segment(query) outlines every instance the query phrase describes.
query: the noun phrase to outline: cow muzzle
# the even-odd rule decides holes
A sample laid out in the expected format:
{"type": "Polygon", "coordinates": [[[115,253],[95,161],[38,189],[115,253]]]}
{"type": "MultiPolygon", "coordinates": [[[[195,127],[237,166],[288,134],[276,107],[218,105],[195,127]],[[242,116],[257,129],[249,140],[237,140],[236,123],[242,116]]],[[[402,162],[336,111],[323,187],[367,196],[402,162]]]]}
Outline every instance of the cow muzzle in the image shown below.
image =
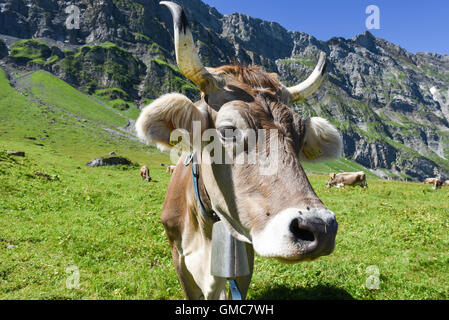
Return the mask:
{"type": "Polygon", "coordinates": [[[321,256],[329,255],[335,249],[335,242],[338,226],[334,213],[326,209],[305,209],[289,208],[279,213],[270,220],[263,230],[256,232],[252,235],[254,249],[260,255],[264,257],[271,257],[276,258],[284,262],[291,263],[309,260],[313,260],[321,256]]]}

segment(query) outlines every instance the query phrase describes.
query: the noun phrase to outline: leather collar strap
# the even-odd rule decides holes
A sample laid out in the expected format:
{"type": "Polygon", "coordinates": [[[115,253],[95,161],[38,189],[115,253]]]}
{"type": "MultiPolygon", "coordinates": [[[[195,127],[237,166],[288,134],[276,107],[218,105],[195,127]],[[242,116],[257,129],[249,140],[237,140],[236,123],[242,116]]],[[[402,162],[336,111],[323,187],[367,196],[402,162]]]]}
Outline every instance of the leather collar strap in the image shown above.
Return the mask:
{"type": "Polygon", "coordinates": [[[184,163],[185,166],[188,166],[191,162],[192,164],[192,175],[193,185],[195,196],[196,199],[201,212],[205,218],[213,223],[214,223],[220,220],[218,216],[214,212],[210,213],[206,210],[201,200],[199,190],[199,167],[196,156],[196,151],[193,151],[186,159],[184,163]]]}
{"type": "MultiPolygon", "coordinates": [[[[205,208],[201,200],[199,190],[199,166],[197,162],[196,156],[196,152],[194,151],[185,159],[184,165],[187,166],[192,162],[192,174],[193,186],[196,199],[201,212],[205,218],[213,223],[217,222],[221,219],[217,216],[215,212],[209,213],[205,208]]],[[[229,279],[229,285],[231,292],[231,296],[232,300],[242,300],[242,295],[236,281],[233,279],[229,279]]]]}

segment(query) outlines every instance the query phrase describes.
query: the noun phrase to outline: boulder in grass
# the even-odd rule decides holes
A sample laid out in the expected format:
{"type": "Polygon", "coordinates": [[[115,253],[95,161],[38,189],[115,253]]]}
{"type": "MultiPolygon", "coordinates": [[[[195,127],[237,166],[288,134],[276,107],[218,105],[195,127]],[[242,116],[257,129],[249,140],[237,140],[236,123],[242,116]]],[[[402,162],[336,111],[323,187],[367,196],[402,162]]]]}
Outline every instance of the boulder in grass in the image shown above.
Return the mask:
{"type": "Polygon", "coordinates": [[[50,177],[51,176],[47,174],[39,171],[35,171],[34,174],[35,176],[44,178],[49,181],[54,180],[50,177]]]}
{"type": "Polygon", "coordinates": [[[110,157],[104,157],[96,158],[87,163],[86,165],[90,167],[108,166],[121,165],[131,166],[132,162],[129,160],[123,157],[116,156],[112,156],[110,157]]]}
{"type": "Polygon", "coordinates": [[[25,156],[25,152],[23,151],[19,151],[9,150],[11,151],[7,151],[7,155],[8,154],[12,156],[26,157],[25,156]]]}

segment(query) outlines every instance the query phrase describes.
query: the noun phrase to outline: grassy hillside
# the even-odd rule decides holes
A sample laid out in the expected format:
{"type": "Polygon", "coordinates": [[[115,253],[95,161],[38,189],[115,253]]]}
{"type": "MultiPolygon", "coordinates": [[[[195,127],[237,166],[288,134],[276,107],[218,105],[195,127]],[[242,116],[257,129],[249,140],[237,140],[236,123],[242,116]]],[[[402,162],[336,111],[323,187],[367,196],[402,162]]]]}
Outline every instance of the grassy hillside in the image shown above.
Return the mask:
{"type": "MultiPolygon", "coordinates": [[[[35,73],[18,82],[27,96],[23,96],[11,87],[4,72],[0,68],[0,299],[182,299],[183,295],[173,267],[168,243],[159,217],[170,177],[158,163],[168,162],[168,155],[95,125],[98,120],[105,127],[116,130],[127,122],[121,116],[45,73],[35,73]],[[143,182],[138,175],[138,167],[88,168],[84,163],[95,157],[107,154],[113,151],[137,163],[149,165],[152,183],[143,182]],[[71,273],[65,270],[75,265],[80,271],[80,286],[76,289],[68,289],[65,284],[71,273]],[[10,157],[4,150],[24,150],[26,158],[10,157]],[[46,173],[49,177],[38,176],[36,172],[46,173]]],[[[249,299],[448,299],[449,246],[449,189],[432,190],[431,186],[415,183],[388,182],[372,178],[368,179],[369,188],[325,189],[326,175],[309,174],[310,181],[323,202],[336,213],[339,224],[336,249],[333,254],[310,263],[288,265],[257,257],[253,280],[249,294],[249,299]],[[366,289],[367,267],[375,265],[380,272],[380,289],[374,290],[366,289]]],[[[358,170],[350,161],[340,160],[317,165],[306,165],[309,171],[326,173],[345,169],[358,170]]]]}
{"type": "Polygon", "coordinates": [[[334,172],[338,173],[339,172],[351,172],[364,171],[367,175],[367,176],[372,178],[376,178],[376,175],[371,172],[371,171],[367,169],[355,162],[344,158],[341,158],[337,160],[330,160],[322,162],[316,163],[302,163],[303,168],[310,173],[316,173],[320,174],[334,172]]]}
{"type": "Polygon", "coordinates": [[[75,115],[80,116],[89,120],[111,126],[125,126],[127,123],[124,117],[119,116],[119,115],[104,108],[99,107],[95,102],[63,81],[52,75],[43,71],[38,71],[33,73],[30,77],[20,80],[20,85],[26,87],[34,97],[44,102],[49,105],[63,109],[75,115]]]}
{"type": "Polygon", "coordinates": [[[41,145],[42,153],[47,153],[50,160],[54,154],[63,155],[84,162],[113,151],[130,159],[135,162],[158,166],[160,162],[168,161],[168,156],[157,151],[156,149],[126,138],[127,134],[120,130],[120,126],[125,126],[128,122],[125,117],[119,115],[90,99],[85,95],[50,74],[43,72],[36,72],[18,81],[21,89],[28,96],[23,96],[11,87],[4,71],[0,67],[0,142],[3,148],[27,150],[29,146],[41,145]],[[107,130],[113,130],[124,135],[114,134],[107,130]]]}

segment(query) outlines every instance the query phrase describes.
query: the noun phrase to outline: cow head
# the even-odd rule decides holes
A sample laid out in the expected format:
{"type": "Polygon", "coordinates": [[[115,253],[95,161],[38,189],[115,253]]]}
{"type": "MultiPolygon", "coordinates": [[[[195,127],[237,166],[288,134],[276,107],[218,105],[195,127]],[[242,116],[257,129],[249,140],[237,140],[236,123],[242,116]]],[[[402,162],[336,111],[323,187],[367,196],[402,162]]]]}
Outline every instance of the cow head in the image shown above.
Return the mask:
{"type": "Polygon", "coordinates": [[[312,74],[304,82],[292,87],[283,86],[276,74],[266,73],[256,66],[244,67],[235,65],[209,68],[203,66],[197,53],[185,14],[180,6],[171,2],[160,2],[170,10],[174,21],[174,38],[177,62],[181,72],[201,89],[202,99],[194,104],[185,96],[175,93],[162,96],[144,109],[136,123],[137,132],[140,137],[164,147],[170,147],[170,136],[175,129],[182,129],[194,135],[194,122],[200,129],[200,133],[209,135],[225,149],[231,147],[233,155],[242,157],[244,162],[218,163],[216,159],[218,150],[204,141],[195,147],[202,159],[200,166],[202,179],[210,200],[210,206],[238,239],[251,243],[258,254],[267,257],[273,257],[286,262],[308,261],[330,253],[334,250],[337,225],[335,215],[325,207],[313,190],[299,161],[318,161],[341,156],[342,141],[338,132],[327,120],[317,117],[303,119],[289,107],[290,103],[307,98],[317,89],[323,80],[326,66],[325,54],[321,53],[318,63],[312,74]],[[276,155],[275,163],[278,168],[270,173],[262,172],[266,163],[247,161],[254,149],[266,155],[276,155]],[[256,143],[249,143],[255,137],[256,143]]]}
{"type": "Polygon", "coordinates": [[[334,179],[336,178],[336,174],[334,173],[330,173],[328,183],[327,181],[326,187],[329,188],[333,186],[334,184],[334,179]]]}
{"type": "Polygon", "coordinates": [[[438,177],[434,179],[433,189],[435,190],[441,187],[442,185],[442,181],[441,177],[438,177]]]}

